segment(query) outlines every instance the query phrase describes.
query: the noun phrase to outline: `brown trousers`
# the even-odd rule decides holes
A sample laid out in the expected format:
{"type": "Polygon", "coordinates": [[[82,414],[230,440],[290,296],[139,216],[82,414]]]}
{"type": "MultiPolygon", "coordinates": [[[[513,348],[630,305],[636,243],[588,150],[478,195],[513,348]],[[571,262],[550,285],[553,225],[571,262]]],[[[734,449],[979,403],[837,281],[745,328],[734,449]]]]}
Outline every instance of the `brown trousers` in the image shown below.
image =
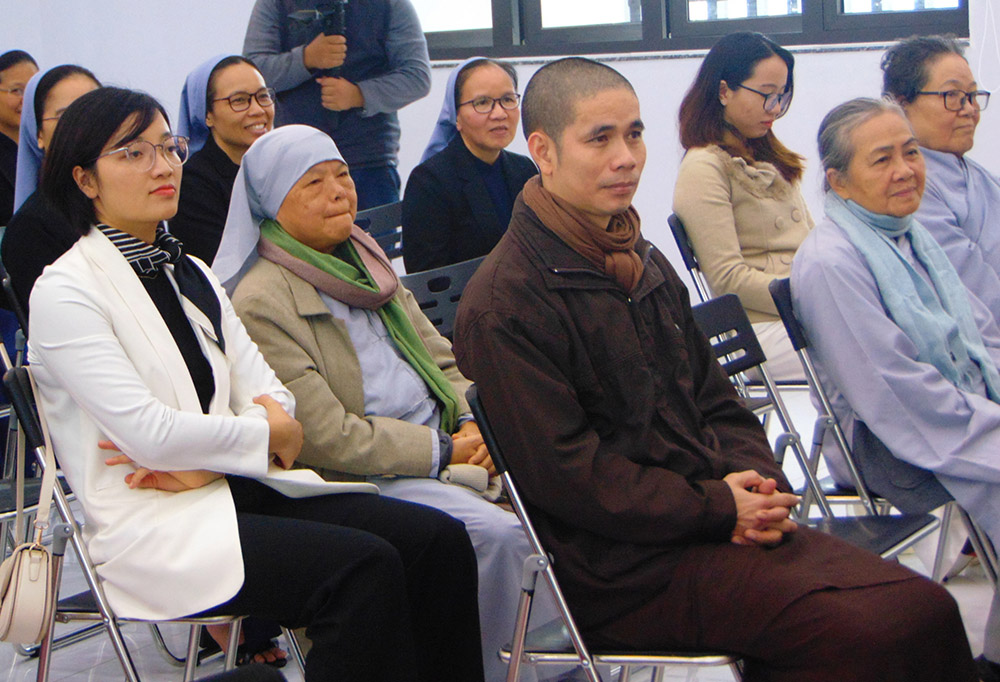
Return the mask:
{"type": "Polygon", "coordinates": [[[775,549],[747,548],[729,544],[699,545],[687,550],[666,592],[652,596],[643,608],[586,634],[592,645],[637,650],[722,650],[746,657],[746,682],[974,682],[978,679],[957,605],[944,588],[894,563],[888,562],[819,533],[801,529],[789,541],[775,549]],[[846,578],[839,579],[837,565],[846,565],[846,578]]]}

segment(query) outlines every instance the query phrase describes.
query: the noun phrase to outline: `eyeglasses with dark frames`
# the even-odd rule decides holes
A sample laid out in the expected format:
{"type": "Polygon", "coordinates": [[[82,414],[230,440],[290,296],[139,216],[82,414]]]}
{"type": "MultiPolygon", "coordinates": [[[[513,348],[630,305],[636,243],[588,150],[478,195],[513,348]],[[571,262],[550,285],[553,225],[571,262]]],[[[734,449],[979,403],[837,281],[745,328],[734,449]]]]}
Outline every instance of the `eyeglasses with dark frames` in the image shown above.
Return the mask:
{"type": "Polygon", "coordinates": [[[786,90],[782,92],[768,93],[762,92],[742,84],[737,87],[739,87],[764,97],[763,107],[766,112],[774,113],[777,109],[776,118],[782,117],[788,111],[792,98],[792,90],[786,90]]]}
{"type": "Polygon", "coordinates": [[[968,91],[968,92],[957,89],[943,91],[919,91],[915,94],[922,95],[938,95],[942,97],[945,109],[952,111],[961,111],[968,101],[974,108],[981,111],[987,108],[991,93],[984,90],[968,91]]]}
{"type": "Polygon", "coordinates": [[[227,97],[214,99],[213,102],[223,101],[227,101],[234,112],[240,112],[248,110],[252,99],[256,100],[257,104],[263,108],[268,108],[273,106],[275,101],[275,90],[272,88],[264,88],[254,93],[239,92],[227,97]]]}
{"type": "Polygon", "coordinates": [[[459,104],[459,106],[472,105],[473,110],[477,113],[484,114],[491,114],[497,103],[505,110],[514,110],[519,106],[520,96],[518,93],[508,93],[498,98],[493,98],[486,96],[480,96],[459,104]]]}
{"type": "Polygon", "coordinates": [[[117,154],[123,154],[122,159],[137,171],[142,172],[151,170],[155,164],[156,153],[158,149],[169,165],[175,167],[180,167],[188,160],[189,156],[188,138],[181,136],[172,136],[167,138],[161,144],[156,144],[143,140],[136,140],[126,145],[100,154],[95,161],[99,159],[117,154]]]}

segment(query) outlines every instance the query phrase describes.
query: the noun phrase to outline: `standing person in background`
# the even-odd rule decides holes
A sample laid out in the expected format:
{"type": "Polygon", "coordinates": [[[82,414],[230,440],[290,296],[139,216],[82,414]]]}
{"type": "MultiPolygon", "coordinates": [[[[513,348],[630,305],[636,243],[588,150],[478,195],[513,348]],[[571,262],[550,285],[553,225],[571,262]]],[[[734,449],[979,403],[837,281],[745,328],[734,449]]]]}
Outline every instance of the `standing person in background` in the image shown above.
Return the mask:
{"type": "Polygon", "coordinates": [[[79,65],[65,64],[36,74],[28,81],[24,97],[28,105],[21,117],[14,213],[7,226],[0,248],[0,255],[22,309],[27,313],[30,290],[43,270],[72,246],[80,236],[69,220],[38,187],[43,158],[52,141],[56,127],[65,110],[79,97],[99,87],[102,83],[87,69],[79,65]]]}
{"type": "Polygon", "coordinates": [[[927,166],[926,189],[916,216],[941,246],[966,286],[987,305],[995,318],[1000,319],[1000,225],[996,224],[1000,208],[1000,179],[966,155],[972,149],[981,111],[989,102],[990,93],[979,88],[961,47],[952,37],[924,36],[901,41],[888,50],[882,59],[883,93],[900,104],[914,130],[927,166]]]}
{"type": "Polygon", "coordinates": [[[6,225],[13,213],[20,121],[25,91],[28,81],[38,70],[37,64],[29,53],[19,50],[13,50],[0,55],[0,225],[6,225]]]}
{"type": "Polygon", "coordinates": [[[430,86],[430,69],[427,45],[415,10],[409,0],[365,0],[361,2],[319,2],[315,0],[257,0],[249,21],[243,53],[260,67],[266,81],[277,90],[279,102],[277,125],[296,123],[313,125],[331,136],[343,154],[357,186],[359,210],[399,201],[400,178],[397,170],[400,128],[396,111],[428,94],[430,86]],[[344,35],[324,34],[323,16],[318,8],[339,5],[344,13],[344,35]],[[311,11],[315,20],[298,21],[292,13],[311,11]]]}
{"type": "Polygon", "coordinates": [[[170,231],[183,241],[187,252],[211,264],[217,250],[225,224],[234,182],[243,156],[255,140],[272,129],[275,115],[274,90],[267,87],[264,78],[253,62],[241,56],[218,55],[203,63],[189,74],[182,92],[178,128],[179,134],[189,137],[192,156],[185,166],[178,212],[169,223],[170,231]]]}
{"type": "Polygon", "coordinates": [[[804,158],[782,146],[772,131],[773,122],[786,113],[792,101],[794,56],[759,33],[741,32],[722,37],[707,55],[680,107],[680,141],[687,151],[680,166],[672,208],[684,225],[713,295],[737,294],[746,310],[767,357],[768,367],[776,379],[805,379],[784,329],[767,286],[772,279],[788,276],[795,251],[814,223],[799,189],[804,158]]]}
{"type": "Polygon", "coordinates": [[[531,158],[505,151],[516,135],[520,117],[516,70],[509,64],[476,56],[460,65],[450,75],[440,116],[420,164],[412,172],[408,180],[402,208],[404,259],[407,272],[423,271],[483,256],[489,252],[507,229],[515,199],[528,179],[538,172],[531,158]]]}

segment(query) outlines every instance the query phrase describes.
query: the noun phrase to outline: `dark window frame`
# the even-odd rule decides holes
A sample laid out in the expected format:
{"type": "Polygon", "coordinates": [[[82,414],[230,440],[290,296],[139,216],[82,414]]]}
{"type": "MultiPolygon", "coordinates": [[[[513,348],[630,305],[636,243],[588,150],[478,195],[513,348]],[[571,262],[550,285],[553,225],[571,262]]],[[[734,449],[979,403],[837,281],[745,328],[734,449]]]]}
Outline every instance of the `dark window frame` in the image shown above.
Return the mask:
{"type": "Polygon", "coordinates": [[[762,31],[783,45],[886,43],[916,34],[951,33],[960,38],[969,38],[968,0],[961,0],[958,9],[926,10],[846,15],[839,11],[841,0],[801,0],[803,12],[799,15],[699,22],[688,22],[686,16],[687,0],[640,0],[642,23],[545,29],[541,25],[541,0],[492,0],[493,29],[426,33],[431,57],[435,60],[453,60],[478,55],[506,58],[520,58],[575,54],[592,55],[676,51],[709,48],[721,36],[740,30],[762,31]]]}

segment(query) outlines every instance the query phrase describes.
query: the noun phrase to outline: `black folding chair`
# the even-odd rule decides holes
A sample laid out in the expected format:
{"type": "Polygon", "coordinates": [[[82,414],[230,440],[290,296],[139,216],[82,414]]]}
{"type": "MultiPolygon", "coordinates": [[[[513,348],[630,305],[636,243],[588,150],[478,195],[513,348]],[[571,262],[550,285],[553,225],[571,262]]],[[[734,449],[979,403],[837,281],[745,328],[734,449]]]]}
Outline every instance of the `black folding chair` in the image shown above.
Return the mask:
{"type": "Polygon", "coordinates": [[[675,214],[671,214],[668,218],[668,223],[684,264],[690,275],[699,298],[703,302],[712,298],[711,290],[699,265],[686,229],[679,217],[675,214]]]}
{"type": "MultiPolygon", "coordinates": [[[[865,515],[832,519],[841,525],[849,521],[858,520],[867,531],[873,528],[880,528],[890,540],[895,540],[896,551],[892,553],[878,552],[884,556],[892,556],[934,531],[939,525],[938,519],[932,514],[892,514],[888,504],[872,495],[862,480],[851,449],[833,410],[827,395],[821,385],[808,352],[808,339],[793,312],[789,279],[774,279],[768,287],[789,337],[803,367],[808,385],[820,404],[814,428],[812,446],[805,465],[814,475],[818,466],[826,433],[831,433],[837,446],[841,450],[850,473],[854,488],[840,493],[843,500],[860,504],[865,509],[865,515]]],[[[817,487],[811,491],[817,500],[826,495],[817,487]]],[[[882,539],[865,535],[860,538],[870,543],[882,539]]],[[[850,536],[843,539],[852,541],[850,536]]]]}
{"type": "Polygon", "coordinates": [[[656,681],[660,679],[663,669],[671,666],[702,667],[730,666],[735,679],[742,680],[741,662],[738,657],[724,653],[708,652],[640,652],[591,650],[583,640],[552,568],[554,558],[548,554],[534,528],[510,470],[479,398],[476,385],[467,390],[467,398],[497,471],[502,479],[514,510],[521,521],[533,553],[524,561],[521,590],[512,643],[500,650],[500,657],[509,664],[507,682],[518,682],[521,664],[541,665],[553,664],[582,666],[591,682],[602,682],[595,665],[622,666],[618,682],[627,682],[637,667],[654,667],[657,671],[656,681]],[[527,628],[539,573],[543,575],[550,588],[562,620],[528,632],[527,628]]]}
{"type": "MultiPolygon", "coordinates": [[[[63,645],[79,641],[93,634],[94,629],[106,631],[128,682],[139,682],[139,676],[119,626],[120,622],[152,622],[120,618],[114,612],[106,598],[94,564],[82,539],[81,530],[70,509],[68,496],[63,487],[55,486],[54,501],[62,520],[57,539],[61,545],[67,540],[74,549],[89,590],[60,600],[54,606],[47,634],[37,648],[39,660],[37,682],[47,682],[50,673],[52,652],[55,647],[54,622],[66,623],[75,621],[88,622],[91,626],[75,633],[63,645]]],[[[34,453],[39,466],[44,470],[46,466],[46,446],[34,398],[27,367],[17,367],[6,370],[2,379],[21,426],[21,433],[27,449],[34,453]]],[[[231,627],[226,664],[227,669],[234,668],[239,637],[239,616],[192,617],[163,621],[191,625],[186,659],[173,658],[178,665],[184,665],[184,682],[193,680],[196,667],[200,630],[203,625],[229,623],[231,627]]],[[[290,631],[283,630],[293,649],[293,655],[301,664],[301,654],[290,631]]],[[[61,559],[58,559],[59,568],[55,572],[55,589],[52,596],[57,595],[61,577],[61,559]]]]}
{"type": "Polygon", "coordinates": [[[403,255],[402,231],[401,222],[401,202],[395,202],[357,212],[355,224],[371,235],[391,260],[403,255]]]}
{"type": "Polygon", "coordinates": [[[421,309],[442,335],[451,340],[453,333],[455,316],[462,293],[466,285],[485,257],[482,257],[422,272],[403,275],[400,279],[403,284],[415,297],[421,309]]]}

